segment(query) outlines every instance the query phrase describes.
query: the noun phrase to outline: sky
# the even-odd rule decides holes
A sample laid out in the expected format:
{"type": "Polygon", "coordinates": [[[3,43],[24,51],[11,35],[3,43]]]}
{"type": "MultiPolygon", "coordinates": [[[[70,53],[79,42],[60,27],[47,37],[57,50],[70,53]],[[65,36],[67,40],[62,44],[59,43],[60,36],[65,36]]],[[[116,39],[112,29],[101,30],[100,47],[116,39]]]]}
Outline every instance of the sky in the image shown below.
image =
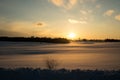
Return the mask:
{"type": "Polygon", "coordinates": [[[74,33],[76,36],[76,40],[77,38],[96,39],[102,39],[109,38],[120,39],[120,0],[0,0],[0,36],[20,36],[27,37],[31,36],[42,37],[59,37],[68,38],[68,36],[70,33],[74,33]]]}

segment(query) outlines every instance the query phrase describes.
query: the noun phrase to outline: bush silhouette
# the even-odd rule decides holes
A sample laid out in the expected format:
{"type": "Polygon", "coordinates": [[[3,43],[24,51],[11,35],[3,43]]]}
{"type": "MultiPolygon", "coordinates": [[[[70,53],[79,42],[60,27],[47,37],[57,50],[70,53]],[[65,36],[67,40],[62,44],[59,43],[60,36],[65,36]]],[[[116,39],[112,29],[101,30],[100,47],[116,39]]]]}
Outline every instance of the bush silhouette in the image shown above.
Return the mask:
{"type": "Polygon", "coordinates": [[[45,61],[45,65],[47,69],[51,70],[55,70],[59,64],[58,61],[52,58],[47,58],[45,61]]]}

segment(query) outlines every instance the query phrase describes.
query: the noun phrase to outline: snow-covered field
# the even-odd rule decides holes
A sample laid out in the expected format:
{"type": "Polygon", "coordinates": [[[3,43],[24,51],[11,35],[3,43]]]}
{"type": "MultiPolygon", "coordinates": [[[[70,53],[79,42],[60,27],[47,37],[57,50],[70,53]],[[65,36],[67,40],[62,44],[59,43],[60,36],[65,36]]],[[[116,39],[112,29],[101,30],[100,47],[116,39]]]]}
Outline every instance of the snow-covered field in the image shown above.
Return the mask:
{"type": "Polygon", "coordinates": [[[49,57],[55,59],[59,64],[58,68],[77,69],[75,68],[84,69],[95,69],[116,70],[120,69],[120,43],[118,42],[113,42],[111,43],[107,42],[103,42],[97,43],[99,42],[92,43],[88,42],[72,42],[68,44],[52,44],[48,43],[30,42],[26,42],[28,43],[22,42],[0,42],[0,67],[8,68],[29,67],[36,68],[40,67],[41,68],[45,68],[45,59],[47,59],[49,57]]]}

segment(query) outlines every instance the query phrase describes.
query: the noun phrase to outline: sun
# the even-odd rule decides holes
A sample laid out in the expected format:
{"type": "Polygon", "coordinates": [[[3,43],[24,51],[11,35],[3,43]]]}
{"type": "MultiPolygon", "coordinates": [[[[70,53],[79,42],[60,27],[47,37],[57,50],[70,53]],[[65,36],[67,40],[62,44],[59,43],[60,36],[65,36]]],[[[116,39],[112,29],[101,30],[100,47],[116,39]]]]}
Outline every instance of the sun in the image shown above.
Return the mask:
{"type": "Polygon", "coordinates": [[[68,36],[69,39],[74,39],[76,36],[76,34],[72,32],[73,33],[69,33],[68,36]]]}

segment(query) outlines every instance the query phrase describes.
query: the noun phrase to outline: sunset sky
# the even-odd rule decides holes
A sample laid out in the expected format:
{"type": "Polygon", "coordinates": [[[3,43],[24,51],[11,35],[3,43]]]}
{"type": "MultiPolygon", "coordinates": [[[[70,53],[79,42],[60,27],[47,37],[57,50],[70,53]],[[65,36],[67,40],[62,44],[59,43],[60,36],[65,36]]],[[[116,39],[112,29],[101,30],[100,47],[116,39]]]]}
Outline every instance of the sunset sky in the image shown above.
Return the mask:
{"type": "Polygon", "coordinates": [[[47,37],[63,37],[68,38],[68,36],[70,33],[74,33],[76,35],[76,39],[78,38],[97,39],[111,38],[120,39],[120,0],[0,0],[0,36],[23,36],[27,37],[28,36],[47,37]]]}

